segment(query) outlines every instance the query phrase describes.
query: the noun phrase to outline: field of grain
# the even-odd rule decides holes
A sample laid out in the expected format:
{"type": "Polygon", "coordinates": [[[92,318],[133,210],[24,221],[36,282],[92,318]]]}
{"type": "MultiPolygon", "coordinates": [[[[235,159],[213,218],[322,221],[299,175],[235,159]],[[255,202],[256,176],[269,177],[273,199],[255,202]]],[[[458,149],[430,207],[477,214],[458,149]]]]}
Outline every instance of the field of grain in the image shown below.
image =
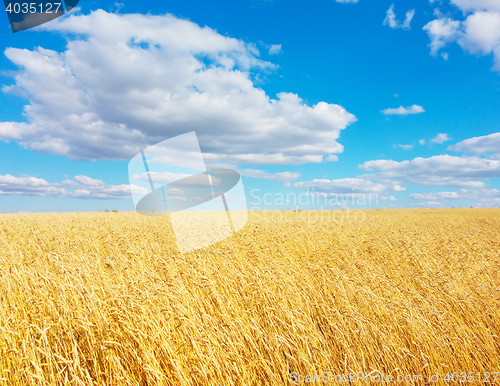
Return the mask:
{"type": "MultiPolygon", "coordinates": [[[[248,224],[232,238],[200,250],[184,254],[176,253],[174,236],[166,217],[148,217],[133,213],[28,214],[0,215],[0,385],[292,385],[291,374],[348,374],[352,372],[428,376],[436,373],[467,372],[482,373],[500,371],[500,209],[424,209],[420,210],[366,210],[355,219],[327,216],[330,212],[294,212],[250,212],[248,224]]],[[[454,384],[441,379],[432,385],[454,384]]],[[[424,380],[399,384],[426,384],[424,380]]],[[[365,380],[353,384],[371,384],[365,380]]],[[[324,384],[317,379],[310,384],[324,384]]]]}

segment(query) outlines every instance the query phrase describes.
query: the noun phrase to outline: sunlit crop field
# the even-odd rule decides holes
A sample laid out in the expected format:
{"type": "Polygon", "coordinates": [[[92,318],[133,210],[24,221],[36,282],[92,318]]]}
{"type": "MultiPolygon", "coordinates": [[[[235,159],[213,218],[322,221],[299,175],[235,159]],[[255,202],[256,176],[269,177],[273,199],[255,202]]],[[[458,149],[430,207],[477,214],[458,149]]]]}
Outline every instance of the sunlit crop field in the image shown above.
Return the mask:
{"type": "MultiPolygon", "coordinates": [[[[492,373],[500,370],[500,209],[456,209],[424,210],[366,210],[355,219],[317,212],[250,212],[248,224],[232,238],[186,255],[176,251],[174,235],[166,217],[148,217],[133,213],[30,214],[0,215],[0,380],[0,384],[140,385],[292,385],[292,375],[344,374],[357,373],[427,376],[457,372],[492,373]]],[[[454,384],[441,379],[432,385],[454,384]]],[[[371,384],[365,380],[353,384],[371,384]]],[[[317,379],[312,384],[326,384],[317,379]]]]}

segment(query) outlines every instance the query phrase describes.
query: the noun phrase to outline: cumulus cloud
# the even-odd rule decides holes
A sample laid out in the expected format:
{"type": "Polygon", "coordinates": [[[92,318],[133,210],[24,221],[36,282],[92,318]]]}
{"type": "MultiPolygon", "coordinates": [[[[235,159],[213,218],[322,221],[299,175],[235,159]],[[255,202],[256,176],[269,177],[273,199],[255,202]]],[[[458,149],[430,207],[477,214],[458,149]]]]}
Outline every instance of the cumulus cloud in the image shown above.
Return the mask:
{"type": "Polygon", "coordinates": [[[454,145],[449,146],[448,150],[469,154],[473,154],[477,155],[487,153],[491,153],[496,157],[500,157],[500,132],[484,136],[476,137],[464,140],[454,145]]]}
{"type": "Polygon", "coordinates": [[[398,148],[399,147],[405,150],[411,150],[413,147],[413,145],[408,145],[398,144],[398,148]]]}
{"type": "Polygon", "coordinates": [[[101,181],[83,175],[77,176],[72,180],[66,180],[59,183],[50,183],[43,179],[26,176],[17,177],[10,175],[4,175],[0,177],[0,195],[16,195],[33,196],[56,197],[68,197],[84,199],[130,199],[132,192],[139,194],[148,194],[147,190],[139,186],[126,184],[118,185],[108,185],[101,181]]]}
{"type": "Polygon", "coordinates": [[[266,172],[262,170],[246,169],[240,169],[239,172],[242,176],[254,178],[267,179],[265,180],[279,181],[284,183],[296,180],[302,175],[297,172],[286,172],[272,173],[266,172]]]}
{"type": "MultiPolygon", "coordinates": [[[[448,44],[456,42],[468,53],[480,55],[488,55],[493,54],[495,61],[494,70],[500,70],[500,3],[496,0],[451,0],[451,3],[460,8],[467,17],[463,20],[454,20],[439,13],[437,14],[438,18],[427,23],[423,28],[427,33],[430,39],[431,55],[436,55],[440,49],[444,47],[448,44]]],[[[449,56],[445,53],[442,57],[446,60],[449,56]]]]}
{"type": "Polygon", "coordinates": [[[417,114],[425,112],[425,111],[422,106],[416,105],[412,105],[405,108],[405,107],[401,106],[397,108],[388,108],[381,111],[384,115],[402,115],[417,114]]]}
{"type": "Polygon", "coordinates": [[[406,189],[396,184],[387,184],[375,183],[366,179],[356,178],[345,178],[343,179],[337,179],[333,180],[323,179],[315,179],[311,181],[303,182],[298,182],[291,184],[286,184],[286,186],[290,186],[297,189],[308,190],[313,190],[317,192],[330,193],[336,194],[337,193],[361,193],[365,194],[368,193],[385,194],[394,191],[403,191],[406,189]]]}
{"type": "Polygon", "coordinates": [[[15,195],[38,196],[43,196],[60,197],[66,195],[66,190],[48,182],[43,179],[28,176],[20,177],[16,177],[8,174],[0,176],[0,195],[15,195]]]}
{"type": "Polygon", "coordinates": [[[423,28],[427,33],[431,41],[429,45],[431,49],[431,55],[435,56],[440,49],[444,47],[449,43],[454,42],[460,35],[460,21],[453,20],[449,18],[445,17],[445,18],[436,19],[426,24],[423,28]]]}
{"type": "Polygon", "coordinates": [[[420,139],[419,142],[420,145],[424,145],[425,143],[425,139],[420,139]]]}
{"type": "Polygon", "coordinates": [[[500,45],[500,13],[496,12],[478,11],[471,15],[462,23],[463,33],[458,42],[465,49],[474,54],[478,53],[485,55],[491,53],[494,49],[500,45]]]}
{"type": "Polygon", "coordinates": [[[372,179],[381,181],[386,184],[413,184],[423,186],[444,186],[464,188],[474,188],[485,187],[483,180],[500,177],[500,160],[485,159],[477,157],[459,157],[447,155],[439,155],[428,158],[419,157],[412,160],[407,160],[399,162],[391,160],[380,160],[368,161],[360,165],[360,169],[364,171],[378,173],[366,174],[359,177],[360,178],[372,179]]]}
{"type": "Polygon", "coordinates": [[[309,107],[297,94],[280,92],[274,100],[253,84],[251,73],[274,71],[276,66],[260,59],[256,45],[222,35],[211,29],[170,15],[111,14],[99,9],[88,15],[72,16],[55,20],[39,27],[63,34],[67,40],[66,50],[60,53],[42,48],[28,49],[7,48],[4,55],[20,69],[13,76],[16,83],[3,91],[29,94],[28,103],[23,110],[28,122],[0,122],[0,139],[17,141],[21,145],[38,152],[58,154],[77,160],[128,160],[147,146],[190,131],[196,131],[205,159],[212,162],[243,163],[256,165],[320,163],[325,155],[342,153],[344,147],[337,141],[341,131],[357,119],[339,105],[321,102],[309,107]]]}
{"type": "Polygon", "coordinates": [[[399,28],[407,30],[411,29],[410,24],[415,14],[415,10],[413,9],[406,12],[405,18],[404,22],[399,22],[401,21],[396,20],[396,15],[394,11],[394,4],[391,4],[390,8],[387,10],[386,17],[383,22],[383,25],[387,25],[391,28],[395,29],[399,28]]]}
{"type": "Polygon", "coordinates": [[[430,141],[437,144],[441,144],[447,141],[451,140],[451,139],[447,133],[438,133],[435,138],[434,138],[430,141]]]}

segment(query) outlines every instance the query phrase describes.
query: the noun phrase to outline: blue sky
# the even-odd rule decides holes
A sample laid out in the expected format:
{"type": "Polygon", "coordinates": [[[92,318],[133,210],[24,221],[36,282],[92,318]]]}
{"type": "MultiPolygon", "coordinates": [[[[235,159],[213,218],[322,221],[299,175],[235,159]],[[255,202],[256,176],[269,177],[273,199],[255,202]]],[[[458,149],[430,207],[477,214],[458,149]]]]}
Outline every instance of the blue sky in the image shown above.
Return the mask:
{"type": "MultiPolygon", "coordinates": [[[[129,2],[83,1],[70,14],[31,30],[11,34],[4,11],[0,12],[0,87],[0,212],[33,212],[133,210],[127,162],[143,148],[195,129],[208,166],[225,166],[241,172],[250,208],[285,209],[293,204],[274,203],[279,194],[321,194],[332,199],[323,208],[345,208],[345,203],[332,201],[340,194],[357,197],[376,193],[378,201],[347,206],[356,208],[485,207],[500,207],[500,4],[499,0],[381,1],[290,0],[129,2]],[[270,193],[269,205],[251,198],[270,193]]],[[[311,204],[302,208],[320,208],[311,204]]]]}

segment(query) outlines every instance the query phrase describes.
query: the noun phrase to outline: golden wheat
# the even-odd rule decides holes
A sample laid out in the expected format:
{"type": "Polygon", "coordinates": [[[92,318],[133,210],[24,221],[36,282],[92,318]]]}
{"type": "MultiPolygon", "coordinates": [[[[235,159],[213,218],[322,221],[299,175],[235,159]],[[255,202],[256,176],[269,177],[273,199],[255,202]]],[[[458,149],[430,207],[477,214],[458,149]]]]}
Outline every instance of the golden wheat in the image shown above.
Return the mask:
{"type": "MultiPolygon", "coordinates": [[[[292,374],[345,374],[361,372],[398,375],[464,372],[482,373],[500,371],[500,209],[450,209],[442,210],[366,210],[357,219],[325,216],[336,212],[251,212],[247,226],[233,237],[209,247],[186,254],[176,252],[174,235],[166,217],[148,217],[133,213],[35,214],[0,215],[0,377],[5,385],[290,385],[292,374]]],[[[436,385],[450,384],[442,379],[436,385]]],[[[370,384],[365,379],[355,384],[370,384]]],[[[316,379],[312,384],[325,384],[316,379]]]]}

